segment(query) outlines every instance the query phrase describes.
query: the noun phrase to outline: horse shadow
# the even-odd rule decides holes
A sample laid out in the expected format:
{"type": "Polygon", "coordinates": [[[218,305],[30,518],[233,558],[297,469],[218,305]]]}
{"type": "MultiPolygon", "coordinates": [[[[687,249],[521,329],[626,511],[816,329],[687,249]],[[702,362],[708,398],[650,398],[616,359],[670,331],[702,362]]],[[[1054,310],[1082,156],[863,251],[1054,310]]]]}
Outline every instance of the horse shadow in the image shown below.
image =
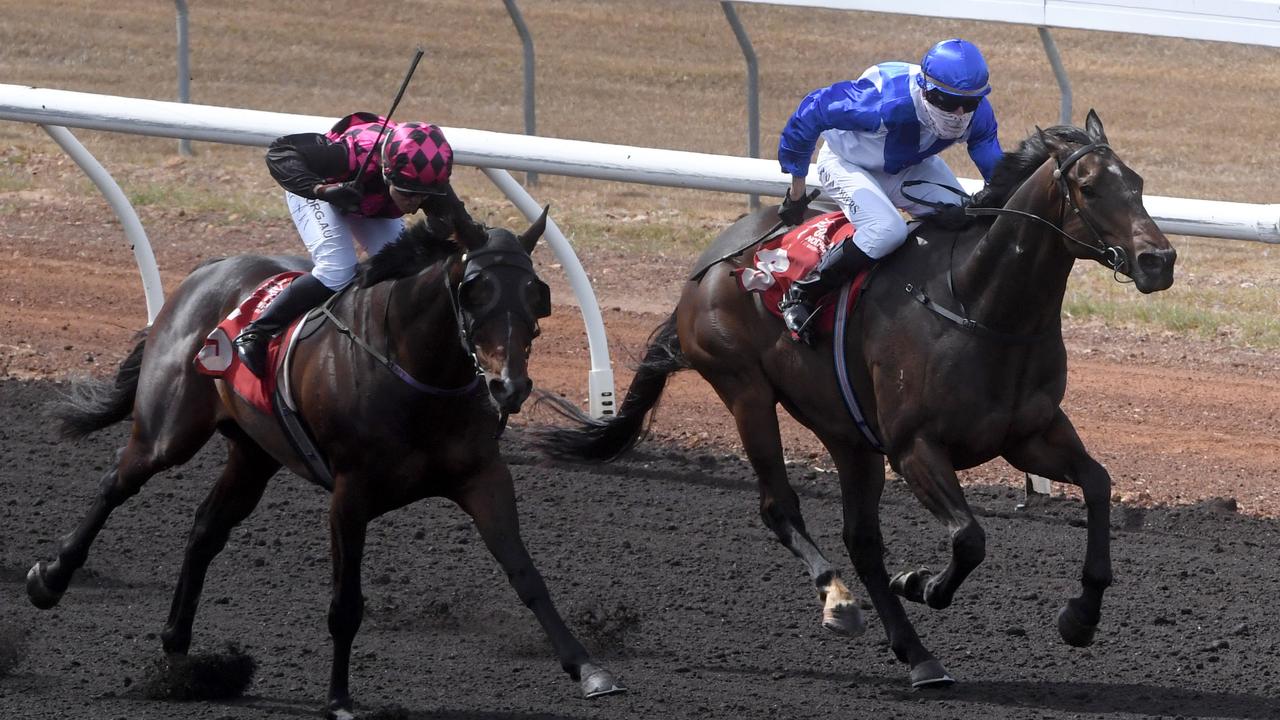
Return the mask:
{"type": "MultiPolygon", "coordinates": [[[[1123,714],[1196,718],[1235,718],[1241,720],[1267,720],[1280,717],[1280,699],[1244,693],[1207,692],[1193,689],[1155,684],[1053,681],[967,681],[942,689],[913,690],[903,686],[901,675],[878,675],[850,672],[805,670],[787,671],[788,675],[831,683],[833,688],[848,684],[879,687],[884,698],[924,705],[937,702],[961,702],[1027,710],[1033,709],[1094,715],[1123,714]]],[[[770,676],[777,672],[777,668],[704,665],[699,669],[713,673],[770,676]]]]}
{"type": "MultiPolygon", "coordinates": [[[[556,712],[523,712],[458,710],[454,708],[436,708],[432,710],[409,710],[403,707],[364,707],[358,715],[365,720],[583,720],[581,715],[563,715],[556,712]]],[[[315,703],[288,698],[249,696],[233,705],[269,712],[274,715],[305,717],[316,717],[315,703]]]]}

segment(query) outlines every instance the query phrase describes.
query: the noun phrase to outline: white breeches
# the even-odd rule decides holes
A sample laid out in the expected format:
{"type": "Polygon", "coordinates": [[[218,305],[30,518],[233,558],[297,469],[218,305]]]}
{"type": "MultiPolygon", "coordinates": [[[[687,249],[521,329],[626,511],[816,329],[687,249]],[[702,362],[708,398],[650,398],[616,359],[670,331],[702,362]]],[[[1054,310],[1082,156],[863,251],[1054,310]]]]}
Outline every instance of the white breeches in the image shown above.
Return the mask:
{"type": "Polygon", "coordinates": [[[913,216],[923,216],[934,212],[933,208],[913,201],[904,196],[902,186],[906,181],[919,180],[937,184],[914,185],[908,188],[907,193],[917,198],[947,204],[959,204],[959,196],[938,186],[960,187],[957,178],[939,156],[931,156],[920,163],[893,175],[880,171],[869,170],[841,159],[824,144],[818,155],[816,164],[820,182],[826,194],[839,205],[857,230],[852,241],[872,259],[883,258],[901,246],[907,235],[907,226],[898,209],[905,210],[913,216]]]}
{"type": "Polygon", "coordinates": [[[403,218],[371,218],[341,213],[329,203],[314,199],[308,199],[286,191],[285,196],[294,223],[314,263],[312,274],[326,287],[335,291],[342,289],[353,279],[358,260],[354,243],[358,242],[371,256],[398,237],[405,225],[403,218]]]}

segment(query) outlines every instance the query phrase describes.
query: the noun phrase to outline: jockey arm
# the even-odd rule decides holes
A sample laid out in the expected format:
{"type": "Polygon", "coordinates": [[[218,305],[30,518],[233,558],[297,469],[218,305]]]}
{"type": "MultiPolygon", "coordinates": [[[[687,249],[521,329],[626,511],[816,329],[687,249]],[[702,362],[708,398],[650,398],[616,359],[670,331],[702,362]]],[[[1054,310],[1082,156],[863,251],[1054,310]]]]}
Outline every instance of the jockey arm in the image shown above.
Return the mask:
{"type": "Polygon", "coordinates": [[[969,155],[979,170],[985,182],[990,182],[994,169],[1003,155],[997,136],[997,124],[991,104],[984,99],[974,112],[967,144],[969,155]]]}
{"type": "Polygon", "coordinates": [[[350,173],[347,148],[317,133],[303,133],[283,136],[272,142],[266,154],[266,163],[272,177],[285,189],[297,195],[310,199],[317,199],[315,187],[335,180],[346,180],[350,173]]]}
{"type": "Polygon", "coordinates": [[[812,91],[803,99],[784,127],[780,136],[777,154],[782,171],[793,176],[792,194],[795,195],[797,183],[800,189],[798,197],[802,195],[809,164],[818,139],[824,131],[833,129],[872,132],[879,128],[881,121],[879,107],[881,95],[879,90],[869,79],[855,81],[844,81],[812,91]]]}

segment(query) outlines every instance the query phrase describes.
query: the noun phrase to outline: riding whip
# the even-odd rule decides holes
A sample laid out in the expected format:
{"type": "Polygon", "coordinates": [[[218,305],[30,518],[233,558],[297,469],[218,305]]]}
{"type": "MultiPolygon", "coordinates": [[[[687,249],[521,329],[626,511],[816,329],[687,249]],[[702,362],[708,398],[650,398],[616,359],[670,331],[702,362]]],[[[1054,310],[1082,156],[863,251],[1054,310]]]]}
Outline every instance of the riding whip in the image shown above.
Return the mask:
{"type": "Polygon", "coordinates": [[[376,140],[364,162],[361,166],[353,182],[357,187],[361,186],[362,179],[371,159],[378,150],[379,145],[392,116],[400,101],[424,53],[423,48],[419,47],[416,50],[408,70],[385,118],[376,140]]]}

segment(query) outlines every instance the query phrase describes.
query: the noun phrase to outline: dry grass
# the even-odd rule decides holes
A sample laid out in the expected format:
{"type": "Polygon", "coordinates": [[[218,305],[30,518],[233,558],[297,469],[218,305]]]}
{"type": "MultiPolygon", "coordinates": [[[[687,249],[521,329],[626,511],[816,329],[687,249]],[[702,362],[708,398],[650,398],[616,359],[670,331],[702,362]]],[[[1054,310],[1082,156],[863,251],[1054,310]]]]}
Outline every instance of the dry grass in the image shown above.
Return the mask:
{"type": "MultiPolygon", "coordinates": [[[[416,43],[429,50],[398,115],[456,126],[508,131],[522,130],[521,45],[501,3],[446,0],[351,5],[290,0],[204,0],[191,6],[193,102],[337,116],[357,108],[384,112],[416,43]],[[335,14],[318,20],[324,6],[335,14]]],[[[538,134],[728,154],[745,153],[744,67],[736,42],[716,2],[521,0],[538,48],[538,134]]],[[[1276,203],[1271,100],[1280,96],[1280,50],[1086,31],[1054,31],[1073,85],[1077,118],[1096,107],[1122,157],[1144,177],[1150,194],[1276,203]]],[[[916,60],[934,40],[960,34],[980,44],[991,62],[1003,144],[1010,148],[1036,125],[1054,124],[1058,113],[1058,90],[1034,27],[751,5],[738,7],[761,61],[762,154],[772,157],[777,131],[802,95],[883,59],[916,60]]],[[[168,2],[63,0],[43,4],[6,1],[0,33],[0,76],[7,82],[158,99],[176,98],[174,11],[168,2]]],[[[1073,286],[1069,312],[1228,336],[1244,344],[1280,345],[1268,323],[1277,310],[1278,252],[1253,243],[1175,239],[1182,251],[1179,281],[1170,293],[1143,299],[1090,267],[1073,286]]],[[[545,176],[535,195],[554,204],[561,223],[583,247],[626,246],[641,252],[695,253],[712,233],[744,208],[736,196],[545,176]]],[[[140,202],[193,202],[189,209],[285,218],[258,149],[198,144],[194,161],[176,161],[176,141],[83,132],[78,134],[140,202]]],[[[86,182],[29,172],[21,158],[53,145],[38,128],[0,123],[0,194],[42,188],[93,195],[86,182]]],[[[457,183],[470,204],[496,222],[515,215],[475,170],[463,170],[457,183]]],[[[976,174],[961,150],[953,149],[945,157],[962,176],[976,174]]]]}

